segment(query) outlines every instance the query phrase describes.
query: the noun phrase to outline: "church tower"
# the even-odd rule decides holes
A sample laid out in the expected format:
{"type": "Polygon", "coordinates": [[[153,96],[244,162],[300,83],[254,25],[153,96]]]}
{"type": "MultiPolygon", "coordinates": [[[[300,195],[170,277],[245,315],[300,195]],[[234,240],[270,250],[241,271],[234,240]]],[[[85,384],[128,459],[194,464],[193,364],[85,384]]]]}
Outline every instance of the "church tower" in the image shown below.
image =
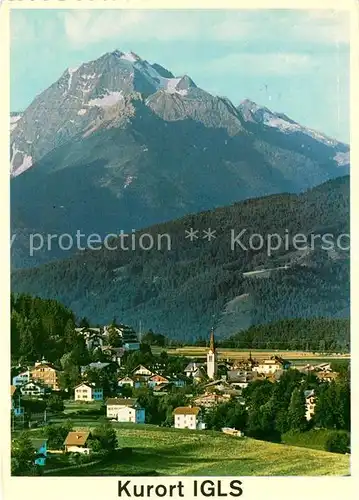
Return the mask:
{"type": "Polygon", "coordinates": [[[209,350],[207,354],[207,374],[210,379],[215,379],[217,374],[217,354],[215,346],[214,335],[214,330],[212,327],[211,333],[209,350]]]}

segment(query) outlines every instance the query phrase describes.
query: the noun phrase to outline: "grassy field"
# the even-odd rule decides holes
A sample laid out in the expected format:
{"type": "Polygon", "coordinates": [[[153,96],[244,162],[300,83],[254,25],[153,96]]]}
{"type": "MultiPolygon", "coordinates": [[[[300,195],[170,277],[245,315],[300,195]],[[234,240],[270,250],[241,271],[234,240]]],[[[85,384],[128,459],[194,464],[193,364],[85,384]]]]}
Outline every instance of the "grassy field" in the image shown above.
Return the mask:
{"type": "Polygon", "coordinates": [[[72,400],[66,401],[65,399],[64,404],[65,408],[64,413],[70,417],[72,413],[81,412],[89,412],[95,410],[99,410],[104,403],[101,401],[81,402],[72,400]]]}
{"type": "MultiPolygon", "coordinates": [[[[303,364],[316,362],[320,363],[339,359],[350,359],[350,354],[331,355],[304,351],[276,350],[258,350],[254,349],[250,351],[247,349],[232,349],[228,348],[224,349],[219,348],[217,351],[220,359],[233,359],[231,360],[247,359],[251,353],[254,358],[260,360],[268,357],[274,355],[280,356],[297,364],[303,364]]],[[[208,347],[185,346],[180,348],[164,348],[152,347],[153,353],[158,354],[164,349],[170,355],[184,356],[198,358],[205,358],[208,351],[208,347]]]]}
{"type": "Polygon", "coordinates": [[[120,446],[133,448],[132,455],[124,458],[64,471],[59,470],[48,475],[97,476],[145,475],[186,475],[193,476],[210,475],[268,476],[305,475],[311,476],[324,475],[349,475],[349,456],[281,444],[277,444],[245,438],[237,438],[225,435],[219,432],[179,430],[170,428],[161,428],[149,425],[120,424],[114,423],[120,446]]]}

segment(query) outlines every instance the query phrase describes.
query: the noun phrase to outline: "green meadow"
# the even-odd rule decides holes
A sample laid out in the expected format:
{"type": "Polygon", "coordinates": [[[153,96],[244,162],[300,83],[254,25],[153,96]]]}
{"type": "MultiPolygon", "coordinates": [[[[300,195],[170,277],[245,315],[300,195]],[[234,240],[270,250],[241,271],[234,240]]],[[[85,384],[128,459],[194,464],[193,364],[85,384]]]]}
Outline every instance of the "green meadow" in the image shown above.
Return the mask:
{"type": "MultiPolygon", "coordinates": [[[[91,465],[84,465],[68,470],[60,470],[48,471],[47,475],[60,476],[114,476],[137,475],[166,475],[211,476],[229,475],[246,476],[289,476],[349,475],[349,455],[342,455],[302,447],[273,443],[246,438],[237,438],[213,431],[191,431],[157,427],[149,425],[121,424],[114,423],[120,448],[132,448],[130,453],[119,454],[106,461],[91,465]]],[[[92,427],[81,427],[76,423],[77,430],[84,430],[92,427]]],[[[50,459],[47,469],[52,469],[50,459]]]]}

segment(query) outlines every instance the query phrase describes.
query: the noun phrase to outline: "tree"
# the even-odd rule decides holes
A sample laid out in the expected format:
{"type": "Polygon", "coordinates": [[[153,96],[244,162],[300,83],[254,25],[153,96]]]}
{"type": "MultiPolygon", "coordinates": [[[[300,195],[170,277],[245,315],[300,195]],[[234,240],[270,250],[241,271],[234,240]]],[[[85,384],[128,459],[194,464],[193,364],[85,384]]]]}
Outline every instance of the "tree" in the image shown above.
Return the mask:
{"type": "Polygon", "coordinates": [[[118,332],[113,328],[111,328],[108,337],[108,341],[109,345],[115,348],[120,347],[122,347],[123,343],[121,338],[118,332]]]}
{"type": "Polygon", "coordinates": [[[72,423],[69,421],[64,424],[60,425],[56,424],[51,424],[45,427],[45,436],[48,441],[48,449],[62,449],[64,445],[64,442],[68,434],[72,429],[72,423]]]}
{"type": "Polygon", "coordinates": [[[305,398],[303,390],[299,388],[295,388],[292,393],[291,399],[288,410],[288,425],[290,429],[300,431],[300,432],[306,430],[307,426],[307,421],[305,416],[306,410],[305,402],[305,398]]]}
{"type": "Polygon", "coordinates": [[[342,431],[336,431],[331,433],[327,440],[325,444],[325,449],[330,452],[339,453],[345,454],[349,452],[350,448],[350,437],[348,432],[342,431]]]}
{"type": "Polygon", "coordinates": [[[34,463],[35,459],[35,450],[27,433],[23,431],[19,437],[12,442],[11,449],[11,471],[12,475],[36,475],[36,467],[34,463]]]}
{"type": "Polygon", "coordinates": [[[56,412],[63,412],[64,410],[64,404],[63,400],[59,395],[53,394],[48,399],[46,403],[46,408],[51,411],[56,412]]]}
{"type": "Polygon", "coordinates": [[[109,422],[106,422],[95,429],[92,434],[91,446],[94,451],[99,452],[101,451],[109,454],[114,452],[118,445],[116,433],[115,431],[109,422]]]}
{"type": "Polygon", "coordinates": [[[76,339],[77,335],[75,329],[75,324],[73,320],[69,319],[66,324],[64,331],[64,340],[65,348],[69,350],[71,350],[76,339]]]}

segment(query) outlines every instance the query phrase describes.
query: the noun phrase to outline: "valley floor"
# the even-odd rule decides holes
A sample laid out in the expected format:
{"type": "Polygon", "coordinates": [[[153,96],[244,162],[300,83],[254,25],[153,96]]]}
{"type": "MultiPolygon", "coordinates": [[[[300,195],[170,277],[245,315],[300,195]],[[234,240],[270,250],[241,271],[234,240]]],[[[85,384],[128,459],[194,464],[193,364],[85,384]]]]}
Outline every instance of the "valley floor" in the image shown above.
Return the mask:
{"type": "MultiPolygon", "coordinates": [[[[120,456],[94,465],[84,465],[67,470],[52,470],[50,458],[45,475],[58,476],[106,476],[151,475],[217,476],[224,475],[247,476],[293,476],[349,475],[350,460],[349,456],[282,444],[277,444],[246,438],[231,437],[215,431],[191,431],[145,425],[123,424],[113,423],[116,430],[120,448],[132,448],[132,453],[124,458],[120,456]]],[[[92,424],[88,423],[88,427],[80,427],[78,422],[77,430],[91,429],[92,424]]]]}
{"type": "MultiPolygon", "coordinates": [[[[331,354],[321,353],[317,353],[305,351],[283,350],[274,350],[254,349],[250,350],[246,349],[228,348],[218,348],[217,351],[219,360],[229,359],[236,360],[247,359],[251,355],[256,359],[261,359],[276,355],[290,361],[295,365],[299,365],[309,363],[320,363],[341,360],[350,360],[350,353],[344,353],[331,354]]],[[[187,346],[177,348],[161,347],[152,347],[152,351],[154,354],[158,354],[164,350],[168,355],[183,356],[201,358],[205,358],[208,351],[208,347],[187,346]]]]}

